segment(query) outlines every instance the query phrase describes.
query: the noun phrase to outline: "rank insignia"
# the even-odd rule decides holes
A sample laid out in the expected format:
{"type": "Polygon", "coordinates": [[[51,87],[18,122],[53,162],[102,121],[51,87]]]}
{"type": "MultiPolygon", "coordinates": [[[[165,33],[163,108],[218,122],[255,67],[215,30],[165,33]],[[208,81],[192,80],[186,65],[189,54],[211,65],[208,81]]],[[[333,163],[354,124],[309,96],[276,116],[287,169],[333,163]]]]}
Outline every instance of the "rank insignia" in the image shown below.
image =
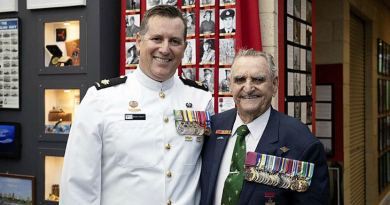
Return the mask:
{"type": "Polygon", "coordinates": [[[138,102],[134,101],[130,101],[129,103],[130,107],[135,108],[138,106],[138,102]]]}
{"type": "Polygon", "coordinates": [[[290,150],[286,147],[284,146],[280,148],[278,148],[282,151],[284,152],[282,153],[285,153],[289,151],[290,150]]]}
{"type": "Polygon", "coordinates": [[[110,81],[106,79],[102,80],[101,79],[101,83],[105,85],[108,85],[110,81]]]}

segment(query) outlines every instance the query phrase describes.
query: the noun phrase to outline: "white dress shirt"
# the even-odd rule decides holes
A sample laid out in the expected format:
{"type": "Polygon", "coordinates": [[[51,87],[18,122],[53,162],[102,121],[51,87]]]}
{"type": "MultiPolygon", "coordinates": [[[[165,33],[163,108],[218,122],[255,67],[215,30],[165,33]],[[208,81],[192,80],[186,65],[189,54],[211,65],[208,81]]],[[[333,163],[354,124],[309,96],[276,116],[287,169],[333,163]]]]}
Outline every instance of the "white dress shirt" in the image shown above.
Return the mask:
{"type": "MultiPolygon", "coordinates": [[[[237,113],[236,119],[232,131],[233,134],[228,141],[221,163],[217,180],[215,192],[214,205],[221,205],[221,200],[225,181],[230,171],[231,160],[237,136],[236,132],[239,127],[244,124],[241,119],[237,113]]],[[[270,115],[270,107],[266,112],[247,125],[250,132],[245,138],[246,140],[246,150],[247,152],[251,151],[254,152],[258,144],[268,122],[270,115]]]]}

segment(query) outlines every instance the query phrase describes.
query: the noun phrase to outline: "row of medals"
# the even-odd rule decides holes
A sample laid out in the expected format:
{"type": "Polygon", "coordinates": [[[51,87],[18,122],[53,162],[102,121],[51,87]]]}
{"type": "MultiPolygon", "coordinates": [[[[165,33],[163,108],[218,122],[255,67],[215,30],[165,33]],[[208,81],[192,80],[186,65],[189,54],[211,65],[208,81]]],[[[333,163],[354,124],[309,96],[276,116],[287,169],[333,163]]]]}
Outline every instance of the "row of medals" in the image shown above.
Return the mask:
{"type": "Polygon", "coordinates": [[[197,116],[196,112],[190,111],[192,113],[187,113],[187,111],[185,110],[174,110],[175,119],[176,123],[176,129],[179,134],[184,135],[198,135],[200,136],[204,134],[205,135],[209,136],[211,133],[211,129],[209,125],[208,126],[209,120],[209,113],[204,111],[199,111],[200,115],[204,113],[207,118],[203,120],[198,120],[188,121],[189,117],[187,116],[189,114],[194,115],[194,119],[204,119],[200,117],[195,117],[197,116]],[[183,117],[183,115],[186,115],[186,117],[183,117]]]}
{"type": "Polygon", "coordinates": [[[250,167],[250,168],[246,170],[244,174],[244,178],[248,181],[260,183],[286,189],[289,189],[293,191],[304,192],[308,190],[309,186],[309,182],[310,178],[298,177],[297,176],[293,177],[289,175],[279,173],[273,174],[267,172],[267,171],[255,169],[255,167],[250,167]]]}
{"type": "Polygon", "coordinates": [[[277,187],[287,189],[294,191],[303,192],[307,191],[309,187],[313,171],[314,171],[314,164],[302,161],[278,157],[270,155],[262,154],[257,153],[258,156],[263,156],[264,160],[260,160],[263,158],[261,157],[258,158],[257,166],[249,165],[247,164],[248,168],[244,174],[244,178],[248,181],[260,183],[277,187]],[[286,172],[286,169],[289,169],[287,164],[291,164],[291,171],[286,172]],[[275,171],[275,167],[280,167],[283,171],[279,170],[275,171]],[[297,171],[300,169],[300,172],[297,171]]]}

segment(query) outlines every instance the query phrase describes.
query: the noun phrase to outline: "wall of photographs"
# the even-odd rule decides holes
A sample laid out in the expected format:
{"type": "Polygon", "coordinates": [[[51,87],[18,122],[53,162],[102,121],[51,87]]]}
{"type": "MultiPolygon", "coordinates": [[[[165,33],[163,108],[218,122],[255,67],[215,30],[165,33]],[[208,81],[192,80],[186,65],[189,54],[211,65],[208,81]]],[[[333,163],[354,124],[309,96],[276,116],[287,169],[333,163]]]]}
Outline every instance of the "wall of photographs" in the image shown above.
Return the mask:
{"type": "Polygon", "coordinates": [[[287,114],[300,120],[311,128],[312,126],[313,103],[312,88],[312,72],[313,68],[312,43],[312,0],[285,0],[285,13],[284,17],[285,43],[285,84],[285,109],[287,114]]]}
{"type": "Polygon", "coordinates": [[[164,4],[176,6],[182,10],[188,22],[187,27],[187,46],[182,63],[178,70],[178,74],[190,80],[198,81],[207,86],[209,90],[213,95],[214,105],[216,114],[235,107],[233,99],[230,93],[227,81],[227,77],[230,73],[231,65],[236,52],[236,48],[240,46],[236,42],[237,16],[235,0],[203,0],[199,1],[191,0],[123,0],[122,6],[125,6],[124,24],[125,52],[121,54],[125,56],[124,68],[121,68],[121,74],[126,74],[133,71],[137,68],[139,60],[139,54],[136,50],[136,33],[139,31],[143,13],[154,6],[164,4]]]}
{"type": "Polygon", "coordinates": [[[377,68],[378,76],[377,92],[378,98],[378,186],[379,192],[383,191],[390,182],[390,45],[382,40],[383,39],[378,39],[378,70],[377,68]]]}

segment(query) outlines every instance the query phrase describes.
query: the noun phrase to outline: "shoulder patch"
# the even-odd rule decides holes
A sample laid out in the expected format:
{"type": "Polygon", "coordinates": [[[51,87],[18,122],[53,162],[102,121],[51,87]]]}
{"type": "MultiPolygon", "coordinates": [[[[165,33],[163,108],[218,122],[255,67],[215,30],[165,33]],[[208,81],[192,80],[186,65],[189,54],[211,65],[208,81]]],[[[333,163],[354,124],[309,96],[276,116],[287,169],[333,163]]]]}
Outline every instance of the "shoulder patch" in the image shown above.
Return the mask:
{"type": "Polygon", "coordinates": [[[179,77],[182,82],[186,85],[200,89],[201,89],[205,91],[209,91],[207,87],[200,82],[199,81],[195,81],[184,78],[186,77],[181,76],[179,77]]]}
{"type": "Polygon", "coordinates": [[[95,86],[97,90],[103,89],[109,87],[124,83],[126,82],[127,78],[127,76],[120,76],[120,77],[109,79],[105,79],[98,82],[93,83],[93,86],[95,86]]]}

